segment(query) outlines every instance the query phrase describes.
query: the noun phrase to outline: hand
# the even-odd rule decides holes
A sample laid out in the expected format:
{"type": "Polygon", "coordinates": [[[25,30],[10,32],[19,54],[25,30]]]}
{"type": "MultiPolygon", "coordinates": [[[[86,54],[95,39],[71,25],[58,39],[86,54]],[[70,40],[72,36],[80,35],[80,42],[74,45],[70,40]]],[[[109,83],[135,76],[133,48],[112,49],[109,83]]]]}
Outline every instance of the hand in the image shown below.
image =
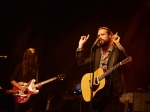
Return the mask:
{"type": "Polygon", "coordinates": [[[118,36],[118,32],[115,34],[114,34],[112,38],[113,38],[113,42],[117,45],[118,44],[120,44],[120,37],[118,36]]]}
{"type": "Polygon", "coordinates": [[[25,85],[24,87],[20,86],[19,89],[24,93],[26,91],[27,87],[25,85]]]}
{"type": "Polygon", "coordinates": [[[40,89],[42,88],[42,85],[40,84],[38,84],[37,88],[40,89]]]}
{"type": "Polygon", "coordinates": [[[24,93],[26,90],[28,88],[24,85],[27,85],[27,83],[22,82],[18,82],[19,89],[24,93]]]}
{"type": "Polygon", "coordinates": [[[81,36],[80,41],[79,39],[79,44],[78,48],[83,48],[84,43],[85,44],[89,37],[89,33],[87,36],[81,36]]]}

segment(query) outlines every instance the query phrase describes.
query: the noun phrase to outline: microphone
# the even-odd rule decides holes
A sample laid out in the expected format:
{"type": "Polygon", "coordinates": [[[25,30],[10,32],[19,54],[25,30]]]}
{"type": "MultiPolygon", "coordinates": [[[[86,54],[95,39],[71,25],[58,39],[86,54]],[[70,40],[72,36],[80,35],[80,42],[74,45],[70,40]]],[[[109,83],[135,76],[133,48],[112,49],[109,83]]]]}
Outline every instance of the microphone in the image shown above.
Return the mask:
{"type": "Polygon", "coordinates": [[[98,43],[100,39],[98,38],[97,38],[94,43],[92,47],[92,48],[98,43]]]}
{"type": "Polygon", "coordinates": [[[8,57],[6,56],[0,56],[0,58],[2,58],[6,59],[8,57]]]}

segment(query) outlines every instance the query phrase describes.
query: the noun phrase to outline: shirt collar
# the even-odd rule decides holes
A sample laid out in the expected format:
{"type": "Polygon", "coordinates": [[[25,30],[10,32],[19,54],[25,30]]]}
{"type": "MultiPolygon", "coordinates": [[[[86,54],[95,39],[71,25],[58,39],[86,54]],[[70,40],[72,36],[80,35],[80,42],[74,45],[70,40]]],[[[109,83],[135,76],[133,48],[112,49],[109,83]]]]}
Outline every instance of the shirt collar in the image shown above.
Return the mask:
{"type": "Polygon", "coordinates": [[[111,45],[108,50],[108,52],[111,52],[113,50],[113,46],[111,45]]]}

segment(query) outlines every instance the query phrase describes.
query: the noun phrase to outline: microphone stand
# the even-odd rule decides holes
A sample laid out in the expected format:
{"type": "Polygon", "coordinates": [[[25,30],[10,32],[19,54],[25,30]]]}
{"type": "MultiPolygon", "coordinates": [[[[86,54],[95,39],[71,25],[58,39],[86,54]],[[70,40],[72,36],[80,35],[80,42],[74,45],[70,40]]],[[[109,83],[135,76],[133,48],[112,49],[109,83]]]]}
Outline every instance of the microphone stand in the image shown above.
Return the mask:
{"type": "Polygon", "coordinates": [[[92,79],[89,80],[90,86],[90,91],[91,89],[90,93],[91,91],[90,102],[90,112],[92,112],[92,104],[93,92],[93,88],[94,74],[94,69],[95,63],[94,65],[95,61],[95,57],[96,51],[94,54],[93,51],[93,47],[95,51],[95,47],[93,46],[95,46],[94,44],[91,48],[90,61],[90,76],[91,74],[90,78],[92,79]],[[93,70],[92,67],[92,58],[93,60],[93,70]],[[93,53],[93,57],[92,56],[93,53]]]}
{"type": "Polygon", "coordinates": [[[47,103],[46,107],[45,112],[47,112],[51,111],[51,103],[50,103],[53,98],[53,95],[49,94],[47,99],[47,103]]]}

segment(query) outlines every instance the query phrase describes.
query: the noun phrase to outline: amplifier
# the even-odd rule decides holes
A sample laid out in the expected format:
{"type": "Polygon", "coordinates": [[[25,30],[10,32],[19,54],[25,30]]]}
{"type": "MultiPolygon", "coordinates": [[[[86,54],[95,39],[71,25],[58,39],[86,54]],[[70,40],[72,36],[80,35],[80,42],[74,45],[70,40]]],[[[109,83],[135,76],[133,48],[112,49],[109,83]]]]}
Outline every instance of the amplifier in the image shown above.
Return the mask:
{"type": "Polygon", "coordinates": [[[133,98],[133,111],[136,112],[150,112],[150,94],[146,93],[134,93],[133,98]]]}

